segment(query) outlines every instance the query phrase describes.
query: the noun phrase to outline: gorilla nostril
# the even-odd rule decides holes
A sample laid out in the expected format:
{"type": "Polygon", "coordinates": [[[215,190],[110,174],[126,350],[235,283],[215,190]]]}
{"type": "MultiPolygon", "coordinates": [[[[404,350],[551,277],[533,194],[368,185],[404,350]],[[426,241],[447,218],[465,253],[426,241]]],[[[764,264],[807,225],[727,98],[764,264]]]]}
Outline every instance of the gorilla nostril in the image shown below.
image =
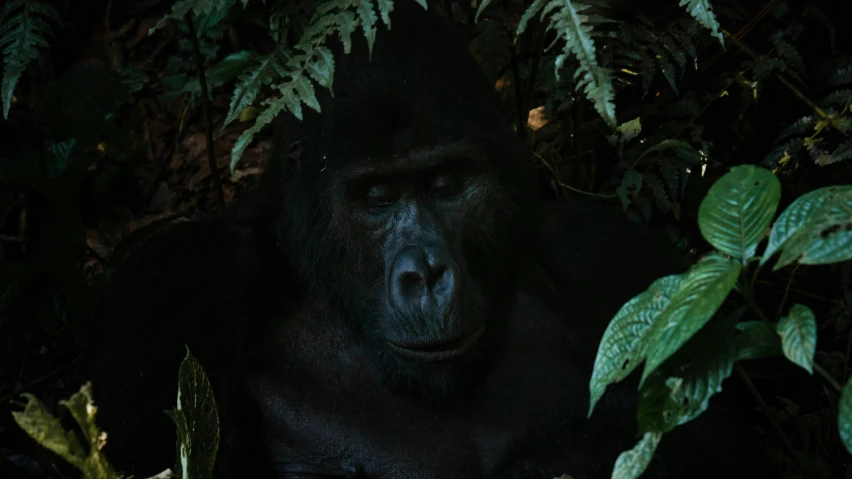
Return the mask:
{"type": "Polygon", "coordinates": [[[416,272],[410,271],[400,273],[399,284],[403,294],[406,296],[423,295],[425,286],[422,276],[416,272]]]}

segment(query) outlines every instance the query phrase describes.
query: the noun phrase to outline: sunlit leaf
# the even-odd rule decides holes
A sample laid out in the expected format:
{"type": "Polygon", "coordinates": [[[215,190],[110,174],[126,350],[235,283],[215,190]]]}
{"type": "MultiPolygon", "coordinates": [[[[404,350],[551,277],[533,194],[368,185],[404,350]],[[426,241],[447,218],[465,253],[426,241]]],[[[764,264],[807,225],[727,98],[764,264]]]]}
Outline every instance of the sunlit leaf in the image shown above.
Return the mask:
{"type": "Polygon", "coordinates": [[[676,292],[682,280],[682,275],[672,275],[658,279],[645,291],[624,304],[611,321],[600,342],[590,384],[590,405],[588,414],[591,415],[596,403],[602,396],[607,386],[620,381],[629,375],[643,360],[645,343],[643,339],[651,326],[660,316],[670,304],[672,294],[676,292]]]}
{"type": "Polygon", "coordinates": [[[649,347],[642,379],[642,383],[665,361],[675,353],[701,329],[712,317],[727,297],[734,286],[741,270],[740,265],[719,254],[715,253],[704,257],[689,270],[673,297],[669,306],[655,323],[653,330],[649,334],[649,347]]]}
{"type": "Polygon", "coordinates": [[[780,201],[781,187],[777,178],[768,170],[751,165],[742,165],[733,168],[713,185],[699,207],[698,222],[701,233],[708,242],[719,250],[740,259],[744,263],[754,255],[758,244],[764,236],[771,223],[780,201]]]}

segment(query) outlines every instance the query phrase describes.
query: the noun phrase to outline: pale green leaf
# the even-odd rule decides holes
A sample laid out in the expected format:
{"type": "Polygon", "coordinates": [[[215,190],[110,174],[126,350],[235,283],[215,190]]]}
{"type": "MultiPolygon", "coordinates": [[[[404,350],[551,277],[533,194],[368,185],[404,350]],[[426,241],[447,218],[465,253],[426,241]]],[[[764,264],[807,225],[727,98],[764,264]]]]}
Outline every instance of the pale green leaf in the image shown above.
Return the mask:
{"type": "Polygon", "coordinates": [[[609,324],[600,342],[590,383],[590,403],[588,415],[591,416],[596,403],[602,396],[607,386],[620,381],[628,376],[644,359],[644,337],[651,326],[669,306],[672,296],[683,279],[681,275],[672,275],[658,279],[646,290],[623,305],[609,324]]]}
{"type": "Polygon", "coordinates": [[[717,249],[739,259],[744,263],[754,255],[758,244],[764,236],[771,223],[780,201],[781,187],[777,178],[768,170],[751,165],[742,165],[733,168],[713,185],[699,207],[698,216],[699,229],[706,240],[717,249]]]}
{"type": "Polygon", "coordinates": [[[790,361],[800,366],[810,373],[813,374],[813,361],[816,350],[817,330],[815,315],[807,306],[796,304],[791,309],[789,315],[778,321],[777,332],[781,339],[783,352],[790,361]]]}
{"type": "Polygon", "coordinates": [[[657,447],[662,437],[661,433],[648,432],[644,434],[642,438],[633,449],[621,453],[616,461],[612,475],[612,479],[636,479],[640,477],[652,460],[657,447]]]}
{"type": "Polygon", "coordinates": [[[734,287],[742,266],[717,253],[711,253],[700,260],[687,273],[677,292],[673,296],[670,305],[663,313],[648,336],[648,351],[641,383],[665,361],[675,353],[701,329],[712,317],[734,287]]]}
{"type": "Polygon", "coordinates": [[[685,6],[690,15],[700,24],[712,32],[710,33],[718,39],[724,47],[724,39],[720,31],[720,26],[712,10],[712,6],[709,0],[680,0],[679,6],[685,6]]]}

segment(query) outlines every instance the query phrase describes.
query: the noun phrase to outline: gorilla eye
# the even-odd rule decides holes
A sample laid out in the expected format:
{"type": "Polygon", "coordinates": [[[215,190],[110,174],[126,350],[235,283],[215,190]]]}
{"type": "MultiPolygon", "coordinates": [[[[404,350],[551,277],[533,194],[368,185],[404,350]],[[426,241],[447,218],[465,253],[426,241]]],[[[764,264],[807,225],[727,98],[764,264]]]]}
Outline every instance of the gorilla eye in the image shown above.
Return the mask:
{"type": "Polygon", "coordinates": [[[456,172],[451,171],[449,172],[442,172],[437,176],[431,186],[431,194],[444,197],[453,196],[458,194],[463,190],[464,184],[464,178],[456,172]]]}
{"type": "Polygon", "coordinates": [[[367,200],[370,206],[382,207],[391,205],[397,198],[397,192],[387,184],[376,184],[371,186],[367,192],[367,200]]]}

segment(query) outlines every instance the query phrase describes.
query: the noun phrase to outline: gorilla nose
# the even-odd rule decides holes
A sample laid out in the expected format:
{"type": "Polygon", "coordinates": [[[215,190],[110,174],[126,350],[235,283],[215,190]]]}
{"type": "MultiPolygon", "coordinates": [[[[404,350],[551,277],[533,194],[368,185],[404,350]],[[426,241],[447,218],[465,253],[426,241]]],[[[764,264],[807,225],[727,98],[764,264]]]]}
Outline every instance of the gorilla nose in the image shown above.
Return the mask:
{"type": "Polygon", "coordinates": [[[446,308],[452,301],[458,287],[459,268],[447,248],[434,246],[426,247],[407,246],[395,258],[390,274],[390,300],[395,307],[405,311],[418,308],[422,313],[436,313],[446,308]]]}

